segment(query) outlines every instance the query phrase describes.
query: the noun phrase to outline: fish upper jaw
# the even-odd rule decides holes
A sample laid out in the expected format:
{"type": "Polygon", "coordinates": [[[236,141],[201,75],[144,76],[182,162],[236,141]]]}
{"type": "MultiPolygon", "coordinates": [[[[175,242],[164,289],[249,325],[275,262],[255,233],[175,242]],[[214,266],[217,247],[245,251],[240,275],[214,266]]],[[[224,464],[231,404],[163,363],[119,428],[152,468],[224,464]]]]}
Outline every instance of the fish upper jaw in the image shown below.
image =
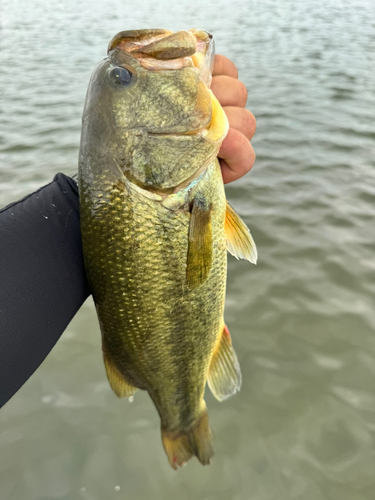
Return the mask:
{"type": "Polygon", "coordinates": [[[170,69],[180,69],[184,67],[196,67],[200,77],[205,84],[210,88],[211,83],[215,52],[214,40],[212,35],[206,31],[197,29],[183,30],[174,33],[173,31],[158,29],[146,29],[144,30],[132,30],[120,32],[113,37],[108,46],[108,55],[114,50],[119,49],[138,61],[142,67],[151,71],[165,70],[170,69]]]}

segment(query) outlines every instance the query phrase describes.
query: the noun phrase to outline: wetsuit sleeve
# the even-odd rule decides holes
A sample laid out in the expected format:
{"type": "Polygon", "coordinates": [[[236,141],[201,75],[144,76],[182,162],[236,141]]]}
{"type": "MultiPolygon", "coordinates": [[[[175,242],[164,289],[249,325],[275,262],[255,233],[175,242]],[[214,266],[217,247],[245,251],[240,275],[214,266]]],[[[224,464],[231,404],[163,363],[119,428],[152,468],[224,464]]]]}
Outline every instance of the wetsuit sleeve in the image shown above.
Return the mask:
{"type": "Polygon", "coordinates": [[[0,210],[0,407],[4,404],[24,383],[39,366],[53,347],[71,320],[90,293],[83,262],[79,217],[79,202],[77,185],[73,179],[62,174],[58,174],[51,183],[23,199],[0,210]]]}

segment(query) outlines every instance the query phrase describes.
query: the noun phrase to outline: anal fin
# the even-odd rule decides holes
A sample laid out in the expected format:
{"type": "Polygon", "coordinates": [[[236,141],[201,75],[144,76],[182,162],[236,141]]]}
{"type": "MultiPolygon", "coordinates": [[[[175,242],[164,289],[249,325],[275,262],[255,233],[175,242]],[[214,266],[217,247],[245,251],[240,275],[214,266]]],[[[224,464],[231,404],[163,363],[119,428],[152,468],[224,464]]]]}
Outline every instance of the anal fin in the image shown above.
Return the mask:
{"type": "Polygon", "coordinates": [[[207,381],[210,389],[215,398],[221,401],[226,399],[240,390],[242,377],[237,357],[232,345],[231,339],[228,328],[224,325],[222,332],[214,351],[209,368],[207,381]]]}
{"type": "Polygon", "coordinates": [[[186,275],[188,285],[192,290],[202,285],[207,278],[211,269],[212,263],[212,238],[211,215],[211,206],[206,204],[205,200],[195,198],[193,202],[193,206],[190,219],[186,275]]]}
{"type": "Polygon", "coordinates": [[[225,229],[227,237],[227,249],[232,255],[238,259],[245,259],[250,261],[251,263],[256,264],[258,255],[255,243],[247,226],[246,225],[227,201],[226,210],[225,229]]]}
{"type": "Polygon", "coordinates": [[[128,383],[113,364],[103,352],[104,365],[105,365],[107,377],[112,389],[119,398],[126,397],[133,397],[134,393],[136,392],[137,388],[128,383]]]}

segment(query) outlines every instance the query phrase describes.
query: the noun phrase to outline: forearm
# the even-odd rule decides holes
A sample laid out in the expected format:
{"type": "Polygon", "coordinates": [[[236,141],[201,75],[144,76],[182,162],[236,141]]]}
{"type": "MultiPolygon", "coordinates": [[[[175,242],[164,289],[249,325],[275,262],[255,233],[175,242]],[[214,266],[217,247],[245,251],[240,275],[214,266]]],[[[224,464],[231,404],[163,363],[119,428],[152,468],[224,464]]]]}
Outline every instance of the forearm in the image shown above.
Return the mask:
{"type": "Polygon", "coordinates": [[[0,407],[4,404],[24,383],[43,361],[80,307],[90,293],[85,272],[82,253],[79,219],[79,206],[77,186],[71,178],[58,173],[53,182],[20,201],[0,210],[0,407]]]}

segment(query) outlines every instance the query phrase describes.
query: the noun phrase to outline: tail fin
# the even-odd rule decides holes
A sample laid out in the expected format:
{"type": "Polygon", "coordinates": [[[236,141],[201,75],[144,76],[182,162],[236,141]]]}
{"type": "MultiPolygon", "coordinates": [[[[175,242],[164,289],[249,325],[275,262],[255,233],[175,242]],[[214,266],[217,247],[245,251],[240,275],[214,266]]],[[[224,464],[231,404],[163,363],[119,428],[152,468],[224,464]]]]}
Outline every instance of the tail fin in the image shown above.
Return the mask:
{"type": "Polygon", "coordinates": [[[213,455],[212,434],[209,423],[209,420],[206,408],[204,403],[204,410],[199,418],[187,432],[176,433],[162,430],[162,441],[171,466],[176,470],[179,466],[183,466],[191,457],[195,455],[203,465],[209,464],[213,455]]]}

